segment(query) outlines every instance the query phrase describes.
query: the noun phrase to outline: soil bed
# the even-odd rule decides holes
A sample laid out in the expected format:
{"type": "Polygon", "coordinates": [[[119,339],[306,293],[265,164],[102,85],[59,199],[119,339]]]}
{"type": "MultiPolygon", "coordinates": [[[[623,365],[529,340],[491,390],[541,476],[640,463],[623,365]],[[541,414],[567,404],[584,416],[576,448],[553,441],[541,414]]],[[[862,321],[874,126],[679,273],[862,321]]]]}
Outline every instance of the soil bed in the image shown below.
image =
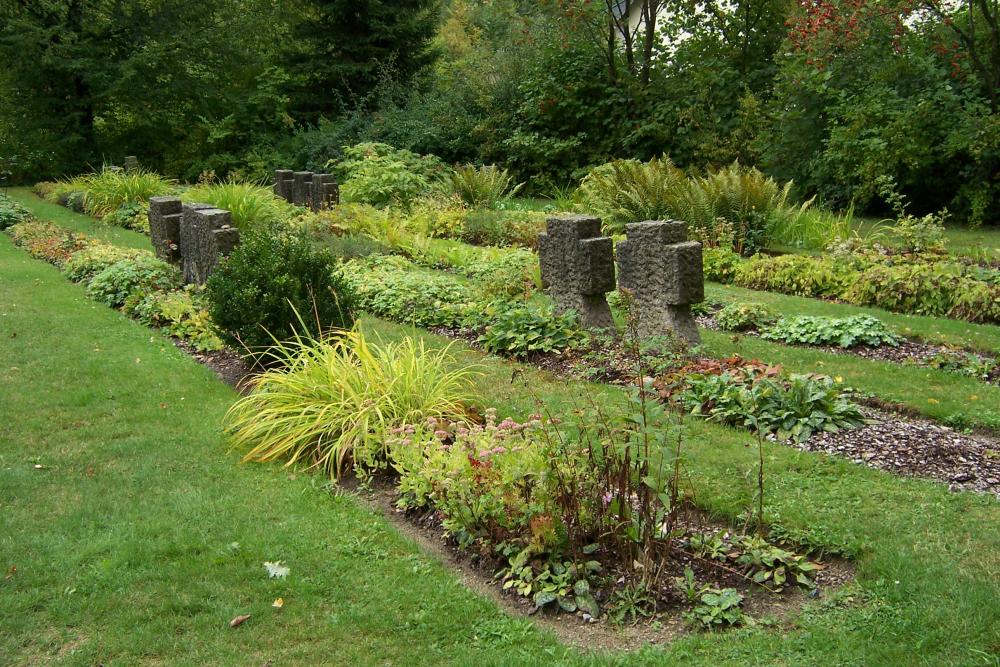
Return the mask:
{"type": "MultiPolygon", "coordinates": [[[[683,575],[684,567],[691,567],[699,583],[738,589],[745,597],[742,607],[745,613],[756,619],[771,616],[781,623],[790,623],[803,605],[851,582],[854,577],[854,565],[841,559],[827,558],[814,576],[817,587],[812,593],[790,584],[777,594],[766,591],[732,569],[723,569],[711,561],[675,550],[664,568],[660,593],[668,602],[660,604],[655,614],[634,624],[615,624],[604,615],[599,619],[591,619],[581,611],[573,614],[546,610],[538,611],[530,599],[502,589],[494,575],[503,562],[491,554],[482,555],[470,549],[461,550],[453,540],[447,539],[439,521],[433,512],[404,512],[396,507],[398,495],[388,474],[374,479],[371,488],[360,489],[357,480],[344,478],[339,484],[385,516],[403,534],[446,563],[458,573],[464,585],[487,597],[512,614],[531,617],[535,623],[555,633],[563,642],[590,650],[634,650],[644,645],[667,643],[692,629],[682,618],[688,608],[680,591],[673,586],[674,579],[683,575]]],[[[710,533],[731,530],[726,525],[711,521],[696,508],[689,508],[679,517],[678,525],[689,532],[710,533]]],[[[598,602],[606,603],[610,590],[597,592],[598,602]]]]}

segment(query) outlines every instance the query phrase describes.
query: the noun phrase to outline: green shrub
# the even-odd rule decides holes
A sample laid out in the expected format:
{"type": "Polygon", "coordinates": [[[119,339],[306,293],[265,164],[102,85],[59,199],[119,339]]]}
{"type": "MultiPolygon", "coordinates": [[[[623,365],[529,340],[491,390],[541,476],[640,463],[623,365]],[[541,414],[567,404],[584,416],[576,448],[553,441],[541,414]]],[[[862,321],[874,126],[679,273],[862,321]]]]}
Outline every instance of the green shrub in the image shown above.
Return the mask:
{"type": "Polygon", "coordinates": [[[467,213],[460,239],[473,245],[484,246],[514,246],[533,248],[537,246],[538,236],[544,230],[546,214],[540,212],[526,211],[516,211],[480,210],[467,213]]]}
{"type": "Polygon", "coordinates": [[[478,167],[467,165],[452,170],[448,177],[448,181],[452,191],[456,194],[469,206],[475,208],[494,208],[498,204],[511,198],[523,187],[523,183],[515,183],[513,178],[506,169],[500,169],[493,165],[478,167]]]}
{"type": "Polygon", "coordinates": [[[256,183],[230,180],[225,182],[197,185],[182,192],[181,197],[186,202],[206,203],[231,212],[234,225],[243,230],[285,221],[291,218],[293,207],[283,200],[275,196],[271,188],[256,183]]]}
{"type": "Polygon", "coordinates": [[[131,229],[149,234],[148,211],[148,202],[133,202],[124,204],[118,209],[102,217],[101,222],[108,225],[122,228],[131,229]]]}
{"type": "Polygon", "coordinates": [[[340,190],[342,199],[346,202],[366,203],[376,206],[385,206],[396,203],[407,207],[416,197],[429,193],[443,169],[441,162],[435,156],[421,156],[406,150],[396,149],[385,144],[365,143],[344,148],[344,159],[333,166],[342,184],[340,190]]]}
{"type": "Polygon", "coordinates": [[[763,338],[791,344],[814,345],[834,345],[845,348],[863,345],[878,347],[884,345],[897,346],[902,339],[891,331],[880,319],[867,315],[857,315],[844,318],[835,318],[816,316],[800,316],[779,319],[775,324],[768,327],[762,333],[763,338]]]}
{"type": "Polygon", "coordinates": [[[322,245],[335,257],[344,261],[376,255],[390,254],[391,250],[381,243],[368,237],[351,234],[344,234],[340,235],[330,235],[323,238],[322,245]]]}
{"type": "Polygon", "coordinates": [[[149,254],[145,254],[115,262],[94,275],[87,284],[88,296],[108,306],[117,308],[123,305],[128,297],[134,293],[144,293],[174,289],[182,284],[181,277],[177,268],[149,254]]]}
{"type": "Polygon", "coordinates": [[[185,289],[165,292],[153,292],[146,294],[133,293],[126,301],[123,309],[125,313],[147,326],[162,327],[170,335],[188,342],[199,352],[221,350],[225,346],[211,318],[202,293],[191,285],[185,289]]]}
{"type": "Polygon", "coordinates": [[[558,353],[582,342],[585,338],[584,332],[579,328],[575,314],[570,312],[559,315],[555,314],[550,308],[540,309],[528,306],[509,308],[503,307],[492,317],[488,311],[481,317],[488,318],[489,323],[477,341],[484,349],[495,354],[517,358],[542,353],[558,353]]]}
{"type": "Polygon", "coordinates": [[[957,295],[975,283],[963,278],[951,267],[928,264],[902,264],[897,266],[875,265],[862,272],[842,296],[851,303],[875,306],[892,311],[937,316],[946,316],[956,304],[957,295]]]}
{"type": "Polygon", "coordinates": [[[909,213],[906,197],[899,192],[895,179],[884,174],[876,179],[876,185],[880,194],[894,211],[896,218],[892,228],[895,245],[904,252],[915,253],[934,252],[941,253],[945,250],[944,235],[944,222],[947,216],[947,210],[938,213],[917,217],[909,213]]]}
{"type": "Polygon", "coordinates": [[[948,312],[948,316],[973,322],[1000,323],[1000,285],[992,285],[971,280],[964,280],[961,287],[954,296],[953,303],[948,312]]]}
{"type": "Polygon", "coordinates": [[[257,230],[243,235],[242,241],[229,257],[221,261],[207,282],[207,294],[212,319],[222,331],[225,339],[256,353],[278,342],[288,341],[297,336],[320,338],[330,330],[350,329],[353,324],[353,295],[348,285],[334,273],[335,260],[328,252],[315,249],[307,237],[297,234],[279,235],[257,230]]]}
{"type": "Polygon", "coordinates": [[[4,230],[13,225],[29,221],[33,219],[33,215],[24,207],[4,194],[0,194],[0,231],[4,230]]]}
{"type": "Polygon", "coordinates": [[[434,274],[421,270],[402,257],[390,256],[349,261],[341,266],[338,273],[357,295],[357,304],[360,309],[390,320],[425,327],[441,326],[454,327],[461,323],[474,299],[471,291],[453,278],[434,274]]]}
{"type": "Polygon", "coordinates": [[[776,257],[758,255],[737,265],[733,279],[734,283],[743,287],[809,297],[838,297],[856,276],[855,271],[841,263],[799,255],[784,255],[776,257]]]}
{"type": "Polygon", "coordinates": [[[663,156],[645,163],[634,160],[617,160],[595,168],[582,180],[575,196],[584,208],[602,217],[605,229],[610,233],[623,233],[626,224],[648,220],[676,219],[681,202],[687,195],[688,182],[683,172],[667,157],[663,156]]]}
{"type": "Polygon", "coordinates": [[[73,282],[88,282],[95,276],[106,268],[123,260],[135,260],[141,257],[152,257],[152,253],[143,250],[123,248],[104,243],[94,243],[74,253],[62,266],[63,273],[73,282]]]}
{"type": "Polygon", "coordinates": [[[989,381],[994,371],[1000,366],[1000,362],[995,359],[981,356],[974,353],[957,350],[944,350],[932,356],[927,362],[930,367],[982,380],[989,381]]]}
{"type": "Polygon", "coordinates": [[[727,247],[719,247],[711,248],[705,247],[703,251],[703,268],[705,279],[726,284],[732,282],[735,276],[737,268],[740,264],[741,258],[736,252],[727,247]]]}
{"type": "Polygon", "coordinates": [[[763,432],[774,433],[781,439],[791,439],[798,442],[808,439],[813,433],[855,428],[863,424],[864,419],[858,408],[849,398],[849,394],[839,389],[831,378],[813,375],[792,375],[788,380],[760,375],[752,369],[737,369],[717,374],[690,375],[687,379],[688,387],[681,393],[681,400],[691,412],[722,423],[759,429],[763,432]]]}
{"type": "Polygon", "coordinates": [[[456,367],[448,350],[430,351],[410,337],[400,343],[372,344],[359,332],[353,331],[322,341],[299,341],[282,345],[275,352],[285,364],[280,370],[271,370],[259,376],[253,392],[236,403],[225,416],[233,447],[246,451],[244,460],[264,461],[285,460],[287,465],[302,463],[321,468],[331,476],[338,476],[352,463],[370,466],[385,460],[386,442],[391,429],[436,418],[453,419],[463,414],[473,369],[456,367]]]}
{"type": "Polygon", "coordinates": [[[715,318],[720,328],[724,330],[732,331],[760,330],[775,320],[775,315],[765,304],[749,302],[747,303],[736,303],[728,304],[716,313],[715,318]]]}

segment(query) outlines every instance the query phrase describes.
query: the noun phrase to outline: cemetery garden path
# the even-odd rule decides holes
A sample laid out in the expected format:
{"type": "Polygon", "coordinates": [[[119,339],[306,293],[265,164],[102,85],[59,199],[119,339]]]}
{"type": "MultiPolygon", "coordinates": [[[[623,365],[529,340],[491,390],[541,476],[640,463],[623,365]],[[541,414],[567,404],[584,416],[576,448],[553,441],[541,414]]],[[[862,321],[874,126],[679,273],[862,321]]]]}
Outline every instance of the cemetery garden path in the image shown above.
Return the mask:
{"type": "MultiPolygon", "coordinates": [[[[1000,651],[1000,503],[990,496],[948,492],[941,484],[901,478],[821,455],[765,443],[769,519],[789,536],[809,546],[856,559],[858,583],[813,602],[798,618],[717,634],[693,634],[664,647],[627,654],[587,654],[562,646],[526,619],[510,617],[462,586],[456,576],[395,532],[387,521],[347,494],[337,494],[318,476],[273,466],[243,465],[227,449],[218,424],[236,394],[163,337],[92,301],[48,264],[33,260],[0,235],[0,629],[0,664],[234,664],[416,664],[995,665],[1000,651]],[[263,562],[280,562],[290,570],[285,578],[269,578],[263,562]],[[229,628],[231,618],[251,614],[239,628],[229,628]]],[[[701,422],[688,422],[687,471],[699,505],[723,518],[735,519],[750,503],[756,454],[746,434],[701,422]]],[[[521,416],[534,409],[529,395],[510,379],[513,366],[462,349],[459,357],[484,362],[480,399],[503,412],[521,416]]],[[[530,383],[558,411],[574,406],[583,392],[613,400],[616,389],[561,381],[525,367],[530,383]]],[[[446,344],[440,337],[366,318],[363,327],[386,338],[422,335],[432,347],[446,344]]]]}

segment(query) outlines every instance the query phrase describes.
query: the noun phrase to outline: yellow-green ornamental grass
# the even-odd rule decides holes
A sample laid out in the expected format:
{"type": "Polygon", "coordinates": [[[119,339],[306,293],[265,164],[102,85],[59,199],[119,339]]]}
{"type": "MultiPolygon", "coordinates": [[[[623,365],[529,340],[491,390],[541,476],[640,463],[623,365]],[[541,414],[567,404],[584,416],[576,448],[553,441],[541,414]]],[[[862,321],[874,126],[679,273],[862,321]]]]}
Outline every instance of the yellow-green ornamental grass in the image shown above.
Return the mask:
{"type": "Polygon", "coordinates": [[[353,461],[370,466],[385,458],[384,436],[393,428],[434,418],[450,418],[462,415],[471,398],[471,384],[478,371],[471,368],[456,368],[449,346],[440,350],[427,350],[423,342],[407,337],[399,343],[371,343],[358,331],[350,331],[319,341],[301,340],[280,344],[274,354],[285,360],[287,366],[260,375],[252,393],[238,401],[227,413],[226,423],[234,449],[246,450],[244,461],[285,460],[287,466],[300,462],[321,468],[332,477],[338,477],[353,461]]]}

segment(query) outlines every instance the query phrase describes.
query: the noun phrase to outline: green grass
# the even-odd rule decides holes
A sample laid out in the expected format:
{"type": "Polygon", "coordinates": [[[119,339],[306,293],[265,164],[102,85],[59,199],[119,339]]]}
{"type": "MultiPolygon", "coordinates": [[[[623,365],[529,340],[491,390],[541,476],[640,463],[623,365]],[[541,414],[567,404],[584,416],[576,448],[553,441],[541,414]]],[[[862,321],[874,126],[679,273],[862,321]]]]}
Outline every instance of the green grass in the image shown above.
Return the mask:
{"type": "MultiPolygon", "coordinates": [[[[811,545],[854,555],[858,564],[858,586],[813,603],[796,619],[725,633],[691,635],[666,647],[629,654],[580,654],[561,647],[527,621],[507,617],[462,587],[455,577],[350,498],[329,495],[318,478],[268,465],[239,465],[227,454],[217,425],[234,394],[158,335],[89,300],[53,268],[31,259],[0,236],[0,403],[5,409],[0,435],[0,569],[18,568],[9,579],[0,579],[0,655],[13,664],[283,664],[388,664],[997,665],[1000,642],[1000,503],[991,497],[948,493],[942,484],[901,479],[840,460],[765,442],[768,519],[811,545]],[[282,559],[292,569],[287,581],[266,580],[261,562],[282,559]],[[255,616],[238,631],[227,628],[229,618],[248,611],[255,616]],[[276,613],[269,603],[281,595],[286,608],[276,613]]],[[[700,505],[722,517],[736,518],[752,500],[756,453],[745,433],[689,420],[685,473],[700,505]]],[[[561,413],[589,397],[606,405],[619,395],[614,388],[557,381],[547,374],[464,350],[460,356],[486,365],[478,394],[502,413],[522,418],[536,409],[518,374],[561,413]]],[[[424,332],[365,317],[365,331],[391,340],[415,334],[438,348],[448,341],[424,332]]]]}
{"type": "Polygon", "coordinates": [[[11,188],[8,192],[9,196],[23,205],[41,219],[53,221],[68,229],[86,234],[113,244],[125,247],[150,250],[152,247],[148,236],[138,232],[103,224],[91,216],[80,214],[54,203],[47,202],[36,196],[27,188],[11,188]]]}
{"type": "MultiPolygon", "coordinates": [[[[950,254],[958,256],[987,257],[995,261],[1000,260],[1000,227],[982,227],[975,229],[964,226],[948,224],[945,229],[945,247],[950,254]]],[[[880,219],[860,216],[854,218],[854,227],[862,236],[866,235],[876,228],[887,228],[880,219]]],[[[892,238],[891,233],[888,238],[892,238]]]]}

